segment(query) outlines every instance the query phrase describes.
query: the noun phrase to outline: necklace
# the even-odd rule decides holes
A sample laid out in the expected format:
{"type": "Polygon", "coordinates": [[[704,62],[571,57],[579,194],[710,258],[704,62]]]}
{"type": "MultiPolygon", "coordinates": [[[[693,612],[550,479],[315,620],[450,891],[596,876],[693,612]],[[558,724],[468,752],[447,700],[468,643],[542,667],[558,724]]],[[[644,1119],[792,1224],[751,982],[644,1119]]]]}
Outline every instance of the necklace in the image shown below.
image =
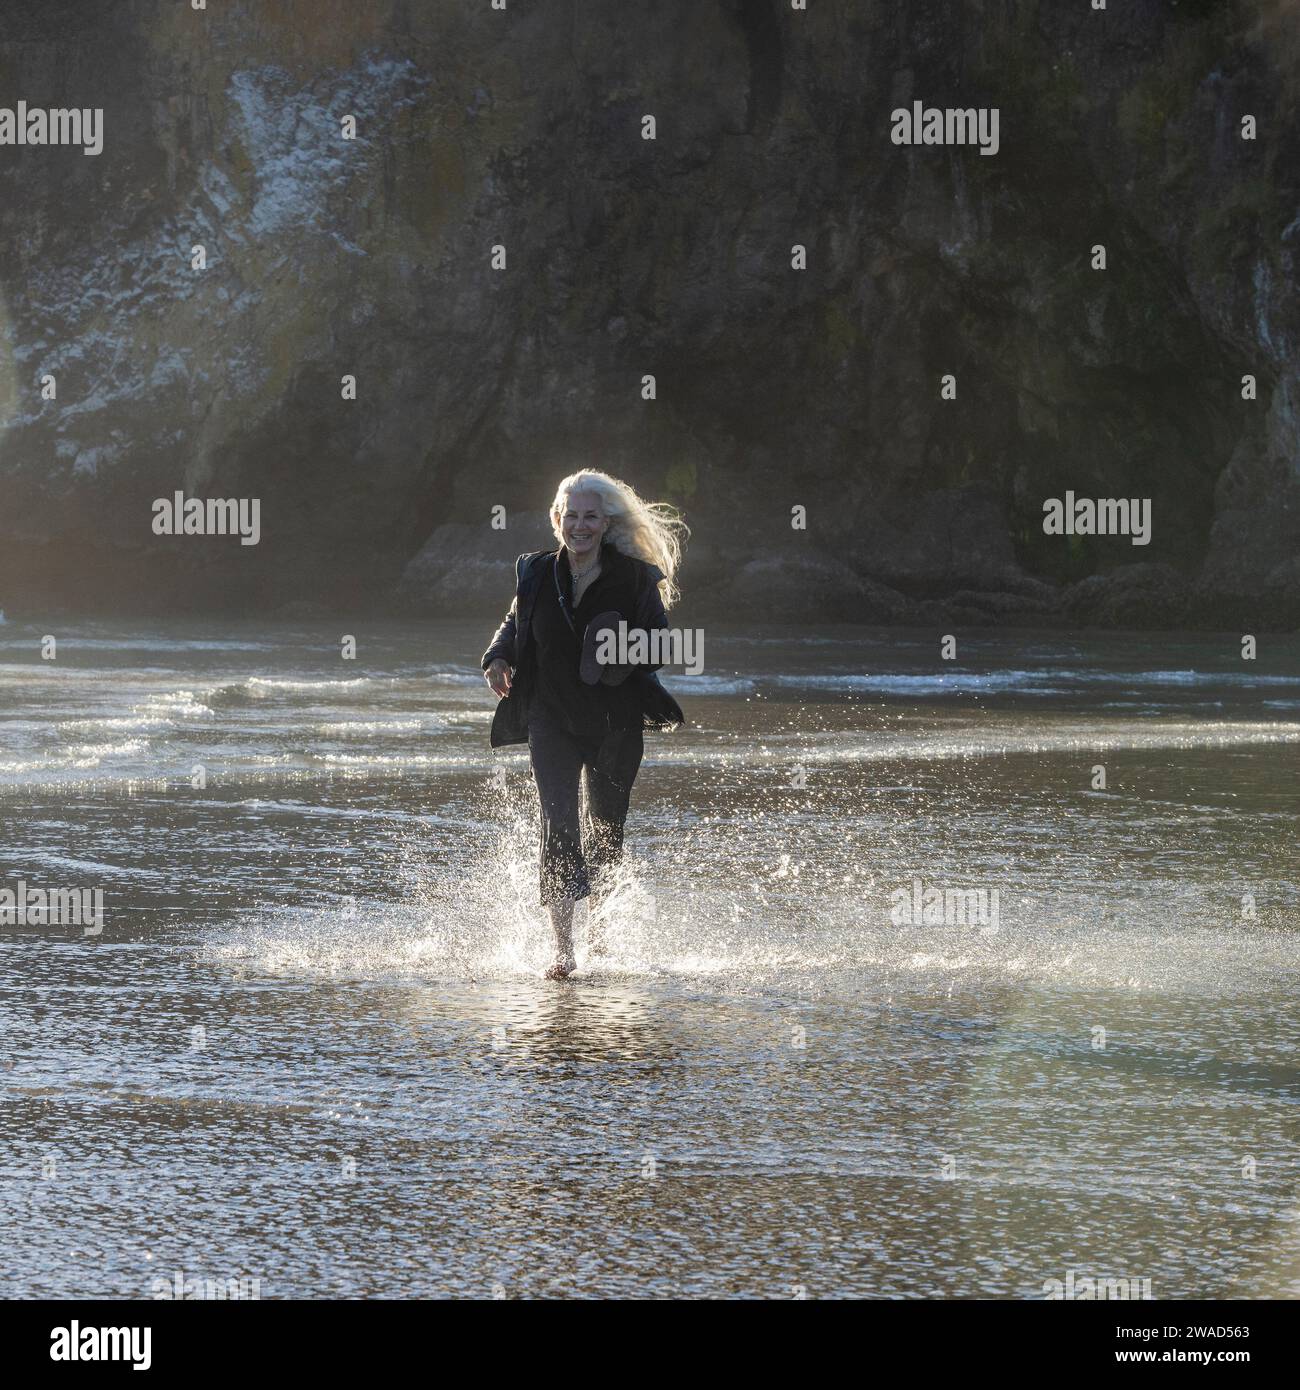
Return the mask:
{"type": "Polygon", "coordinates": [[[582,581],[596,569],[599,565],[599,554],[586,569],[580,571],[575,568],[573,564],[572,556],[570,554],[569,561],[571,577],[575,584],[582,581]]]}

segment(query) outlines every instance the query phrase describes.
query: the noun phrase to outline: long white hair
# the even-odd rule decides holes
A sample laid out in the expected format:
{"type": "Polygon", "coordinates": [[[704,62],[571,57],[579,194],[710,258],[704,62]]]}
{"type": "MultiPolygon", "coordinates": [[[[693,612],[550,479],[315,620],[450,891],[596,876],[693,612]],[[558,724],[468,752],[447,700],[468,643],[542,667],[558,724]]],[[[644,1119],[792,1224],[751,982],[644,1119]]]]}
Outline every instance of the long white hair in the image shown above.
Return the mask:
{"type": "Polygon", "coordinates": [[[669,608],[681,597],[675,579],[689,530],[675,508],[666,503],[647,502],[628,484],[600,471],[584,470],[565,477],[559,485],[550,513],[552,526],[557,539],[563,544],[561,520],[569,494],[589,491],[599,497],[602,512],[609,522],[604,538],[620,552],[655,566],[666,576],[658,585],[665,609],[669,608]]]}

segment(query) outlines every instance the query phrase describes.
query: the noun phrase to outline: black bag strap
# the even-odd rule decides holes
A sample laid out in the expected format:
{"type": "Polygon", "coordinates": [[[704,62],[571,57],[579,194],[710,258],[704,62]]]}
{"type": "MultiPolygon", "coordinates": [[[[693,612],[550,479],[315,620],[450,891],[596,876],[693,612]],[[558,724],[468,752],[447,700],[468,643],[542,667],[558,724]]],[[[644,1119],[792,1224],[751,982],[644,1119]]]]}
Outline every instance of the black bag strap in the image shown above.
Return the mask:
{"type": "Polygon", "coordinates": [[[559,564],[559,552],[557,552],[552,566],[555,588],[560,608],[572,632],[576,637],[576,626],[560,583],[558,574],[559,564]]]}

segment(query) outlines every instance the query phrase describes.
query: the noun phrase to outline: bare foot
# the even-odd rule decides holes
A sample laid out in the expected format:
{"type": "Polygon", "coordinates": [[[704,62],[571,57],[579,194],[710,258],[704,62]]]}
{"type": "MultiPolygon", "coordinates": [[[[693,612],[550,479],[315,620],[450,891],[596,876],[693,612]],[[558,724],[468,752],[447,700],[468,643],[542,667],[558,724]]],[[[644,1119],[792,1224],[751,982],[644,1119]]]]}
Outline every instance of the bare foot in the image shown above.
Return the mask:
{"type": "Polygon", "coordinates": [[[576,960],[574,956],[570,954],[558,954],[553,962],[544,973],[545,978],[551,980],[563,980],[576,971],[576,960]]]}
{"type": "Polygon", "coordinates": [[[573,948],[572,923],[574,899],[562,899],[546,907],[555,936],[556,953],[552,963],[544,973],[546,979],[564,980],[576,970],[576,961],[573,948]]]}

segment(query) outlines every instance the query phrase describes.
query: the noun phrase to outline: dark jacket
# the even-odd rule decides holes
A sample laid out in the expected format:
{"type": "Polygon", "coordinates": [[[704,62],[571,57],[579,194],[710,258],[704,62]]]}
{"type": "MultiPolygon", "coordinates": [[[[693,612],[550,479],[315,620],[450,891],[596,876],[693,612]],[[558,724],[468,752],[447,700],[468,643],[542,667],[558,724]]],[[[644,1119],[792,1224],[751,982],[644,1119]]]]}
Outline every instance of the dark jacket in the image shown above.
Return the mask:
{"type": "MultiPolygon", "coordinates": [[[[494,747],[527,741],[527,710],[530,687],[530,641],[533,610],[542,581],[550,582],[559,551],[544,551],[520,555],[516,562],[516,596],[480,662],[483,669],[498,658],[506,661],[513,671],[510,693],[498,702],[491,726],[490,745],[494,747]]],[[[680,707],[654,673],[660,666],[648,664],[634,668],[627,681],[636,685],[644,729],[672,728],[685,722],[680,707]]],[[[669,628],[657,584],[665,577],[656,567],[634,557],[620,557],[634,569],[636,612],[629,626],[648,630],[669,628]]]]}

